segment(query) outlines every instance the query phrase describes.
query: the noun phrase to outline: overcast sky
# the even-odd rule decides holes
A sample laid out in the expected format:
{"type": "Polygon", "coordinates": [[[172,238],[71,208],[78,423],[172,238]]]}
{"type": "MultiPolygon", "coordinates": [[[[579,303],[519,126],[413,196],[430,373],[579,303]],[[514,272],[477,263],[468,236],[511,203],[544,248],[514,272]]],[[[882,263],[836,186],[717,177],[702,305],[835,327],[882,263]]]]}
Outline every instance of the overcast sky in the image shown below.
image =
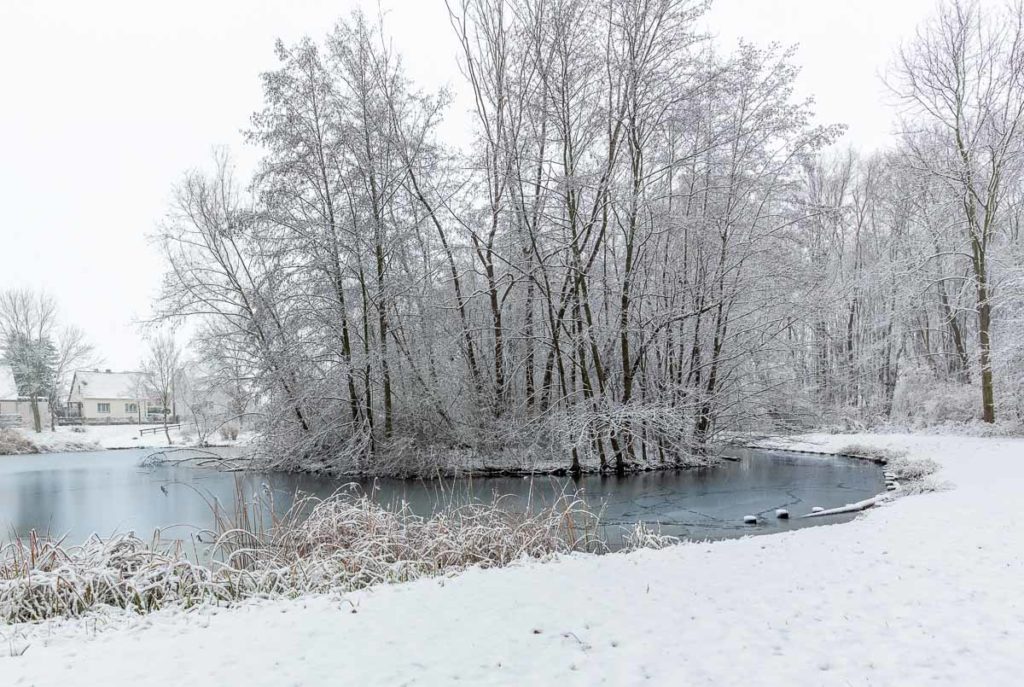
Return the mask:
{"type": "MultiPolygon", "coordinates": [[[[322,37],[338,18],[359,4],[374,13],[378,3],[358,0],[179,0],[157,3],[134,0],[0,0],[0,267],[0,289],[25,286],[49,291],[58,299],[64,318],[85,328],[110,368],[135,368],[145,350],[135,321],[146,317],[163,268],[147,239],[166,211],[171,187],[185,169],[205,163],[212,146],[226,144],[239,151],[243,165],[254,158],[244,150],[240,132],[260,103],[259,72],[274,66],[272,45],[277,36],[290,43],[305,34],[322,37]]],[[[887,145],[894,123],[879,79],[895,49],[932,10],[935,0],[717,0],[706,23],[723,47],[732,47],[740,37],[759,43],[800,44],[801,90],[816,97],[821,122],[846,122],[849,144],[868,150],[887,145]]],[[[456,53],[443,0],[382,0],[388,30],[404,57],[408,72],[423,88],[460,87],[456,53]]],[[[449,127],[467,120],[457,111],[449,127]]]]}

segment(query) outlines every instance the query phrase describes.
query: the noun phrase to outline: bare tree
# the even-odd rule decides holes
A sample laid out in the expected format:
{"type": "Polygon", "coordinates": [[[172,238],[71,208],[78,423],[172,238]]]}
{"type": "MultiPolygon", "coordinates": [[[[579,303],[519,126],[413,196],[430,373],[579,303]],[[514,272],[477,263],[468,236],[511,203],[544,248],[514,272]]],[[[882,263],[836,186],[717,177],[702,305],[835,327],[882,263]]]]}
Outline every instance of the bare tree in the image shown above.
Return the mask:
{"type": "Polygon", "coordinates": [[[181,350],[172,333],[160,333],[151,338],[149,353],[143,364],[143,373],[150,395],[160,403],[166,439],[169,445],[173,443],[169,433],[169,415],[175,402],[175,387],[181,371],[181,350]]]}
{"type": "Polygon", "coordinates": [[[60,329],[56,336],[55,354],[53,369],[53,382],[50,388],[49,404],[51,417],[51,431],[55,428],[58,409],[66,402],[72,375],[78,369],[95,365],[99,362],[94,346],[88,341],[85,332],[76,326],[68,325],[60,329]]]}
{"type": "Polygon", "coordinates": [[[993,238],[1003,222],[1003,206],[1010,189],[1019,182],[1024,146],[1024,7],[1020,2],[983,10],[976,0],[947,0],[940,5],[938,12],[899,53],[892,86],[909,108],[905,126],[913,134],[907,140],[920,168],[939,178],[959,204],[974,286],[983,415],[984,422],[994,422],[996,407],[992,365],[993,335],[993,280],[990,255],[993,238]],[[933,137],[939,145],[920,145],[933,137]],[[926,137],[916,122],[924,122],[926,137]]]}
{"type": "Polygon", "coordinates": [[[263,453],[271,466],[361,472],[416,471],[421,456],[516,454],[572,471],[678,465],[705,454],[723,431],[789,422],[817,405],[878,417],[892,416],[901,385],[924,359],[960,367],[970,349],[959,263],[937,258],[925,271],[916,263],[948,242],[926,200],[937,188],[909,170],[904,152],[872,158],[821,156],[842,128],[815,125],[810,102],[796,98],[794,51],[742,44],[731,54],[720,53],[698,30],[707,3],[682,0],[452,0],[446,4],[473,104],[472,142],[466,151],[447,148],[438,135],[447,95],[417,93],[382,27],[358,13],[344,19],[326,40],[277,45],[278,67],[263,75],[264,101],[248,133],[264,154],[247,196],[235,182],[226,156],[220,155],[213,175],[188,174],[160,239],[169,265],[159,316],[199,318],[197,349],[226,384],[254,403],[263,453]]]}

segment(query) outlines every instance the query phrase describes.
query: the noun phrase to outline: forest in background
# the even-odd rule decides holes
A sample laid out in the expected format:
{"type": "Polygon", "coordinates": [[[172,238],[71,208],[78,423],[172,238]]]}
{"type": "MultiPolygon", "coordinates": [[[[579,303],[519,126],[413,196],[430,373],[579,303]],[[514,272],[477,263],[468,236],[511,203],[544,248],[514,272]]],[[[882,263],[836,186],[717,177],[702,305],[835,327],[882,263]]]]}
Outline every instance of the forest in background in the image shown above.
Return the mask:
{"type": "Polygon", "coordinates": [[[742,43],[725,55],[699,29],[707,3],[684,0],[448,0],[447,8],[461,51],[462,82],[475,103],[472,145],[460,148],[437,133],[452,99],[447,92],[425,93],[404,76],[400,55],[378,23],[356,12],[323,39],[276,46],[279,68],[262,75],[264,103],[248,124],[247,138],[263,155],[253,178],[237,178],[229,151],[216,150],[212,164],[184,175],[156,239],[168,266],[156,312],[160,320],[197,322],[193,348],[209,378],[247,399],[245,422],[258,431],[260,460],[269,467],[369,474],[423,474],[484,458],[504,467],[619,471],[700,462],[720,437],[737,432],[978,422],[1011,430],[1024,419],[1020,235],[1024,106],[1024,12],[1018,3],[982,13],[977,3],[945,1],[894,58],[885,78],[900,109],[901,130],[890,149],[865,156],[842,146],[842,125],[816,122],[812,103],[795,97],[796,50],[742,43]]]}

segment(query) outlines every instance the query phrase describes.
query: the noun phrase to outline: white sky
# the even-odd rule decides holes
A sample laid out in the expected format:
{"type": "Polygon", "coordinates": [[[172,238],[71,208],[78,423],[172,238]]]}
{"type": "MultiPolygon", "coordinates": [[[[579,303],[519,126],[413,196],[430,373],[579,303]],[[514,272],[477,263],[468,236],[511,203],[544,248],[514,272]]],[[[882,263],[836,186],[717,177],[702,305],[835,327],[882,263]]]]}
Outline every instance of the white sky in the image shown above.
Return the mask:
{"type": "MultiPolygon", "coordinates": [[[[135,0],[0,0],[0,289],[25,286],[47,290],[58,299],[65,319],[84,327],[110,368],[135,368],[144,352],[136,321],[147,316],[163,267],[146,240],[166,211],[171,187],[187,168],[205,164],[213,145],[228,144],[247,162],[240,132],[260,102],[259,72],[274,66],[273,42],[278,36],[290,43],[306,33],[320,39],[338,18],[360,3],[373,13],[378,3],[359,0],[180,0],[158,3],[135,0]]],[[[863,148],[878,148],[888,141],[893,119],[878,78],[897,46],[932,9],[935,0],[717,0],[707,21],[711,30],[727,48],[743,37],[757,43],[800,44],[801,90],[816,97],[821,121],[849,124],[848,143],[863,148]]],[[[424,88],[461,85],[455,59],[456,51],[443,0],[383,0],[389,33],[404,56],[409,74],[424,88]]],[[[468,120],[454,111],[452,127],[468,120]]]]}

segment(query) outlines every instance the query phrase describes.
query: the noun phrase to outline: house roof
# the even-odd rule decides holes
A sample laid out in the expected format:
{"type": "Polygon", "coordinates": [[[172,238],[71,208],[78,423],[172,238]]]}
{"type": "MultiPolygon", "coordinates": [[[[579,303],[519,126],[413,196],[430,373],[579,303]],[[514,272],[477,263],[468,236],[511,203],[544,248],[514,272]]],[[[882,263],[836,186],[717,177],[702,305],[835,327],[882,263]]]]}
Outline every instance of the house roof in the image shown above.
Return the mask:
{"type": "Polygon", "coordinates": [[[139,380],[145,373],[137,372],[109,372],[80,370],[75,373],[74,385],[80,385],[82,398],[137,400],[146,393],[140,387],[139,380]]]}
{"type": "Polygon", "coordinates": [[[19,395],[12,368],[8,365],[0,365],[0,399],[9,400],[18,399],[19,395]]]}

